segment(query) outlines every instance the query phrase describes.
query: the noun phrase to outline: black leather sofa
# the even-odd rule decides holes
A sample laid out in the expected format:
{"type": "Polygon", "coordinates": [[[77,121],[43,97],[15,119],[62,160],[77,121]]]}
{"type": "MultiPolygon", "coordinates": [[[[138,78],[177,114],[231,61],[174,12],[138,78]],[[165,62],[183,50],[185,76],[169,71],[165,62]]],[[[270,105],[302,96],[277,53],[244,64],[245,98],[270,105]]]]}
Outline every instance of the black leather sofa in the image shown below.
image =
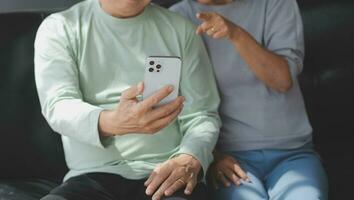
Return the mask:
{"type": "MultiPolygon", "coordinates": [[[[0,200],[27,200],[38,199],[59,183],[67,170],[59,135],[53,132],[42,117],[35,87],[33,71],[33,44],[36,30],[43,19],[49,12],[41,10],[31,11],[24,9],[13,10],[6,14],[0,14],[0,200]]],[[[353,138],[354,128],[354,0],[299,0],[305,27],[306,50],[305,69],[303,73],[299,78],[304,95],[309,116],[314,128],[314,141],[328,172],[330,184],[330,199],[349,199],[353,198],[351,187],[354,177],[354,142],[353,138]]],[[[174,1],[160,0],[163,6],[168,6],[174,1]]],[[[3,6],[0,12],[4,12],[3,6]]]]}

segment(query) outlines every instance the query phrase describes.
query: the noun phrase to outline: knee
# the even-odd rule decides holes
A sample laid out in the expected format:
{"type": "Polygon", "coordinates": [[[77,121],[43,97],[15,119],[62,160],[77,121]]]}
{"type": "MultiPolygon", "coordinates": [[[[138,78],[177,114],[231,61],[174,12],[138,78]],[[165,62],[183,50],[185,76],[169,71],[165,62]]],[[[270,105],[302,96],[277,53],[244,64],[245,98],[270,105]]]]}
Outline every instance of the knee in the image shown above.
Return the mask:
{"type": "Polygon", "coordinates": [[[295,186],[290,187],[286,190],[275,195],[272,199],[277,200],[296,200],[300,199],[313,200],[326,200],[328,199],[327,190],[326,188],[318,187],[317,187],[313,185],[308,185],[304,184],[293,187],[295,186]]]}
{"type": "Polygon", "coordinates": [[[214,191],[213,195],[213,200],[226,200],[235,199],[244,200],[248,199],[257,200],[268,200],[268,195],[266,191],[261,188],[253,187],[251,187],[247,185],[243,185],[238,187],[220,188],[219,189],[214,191]]]}

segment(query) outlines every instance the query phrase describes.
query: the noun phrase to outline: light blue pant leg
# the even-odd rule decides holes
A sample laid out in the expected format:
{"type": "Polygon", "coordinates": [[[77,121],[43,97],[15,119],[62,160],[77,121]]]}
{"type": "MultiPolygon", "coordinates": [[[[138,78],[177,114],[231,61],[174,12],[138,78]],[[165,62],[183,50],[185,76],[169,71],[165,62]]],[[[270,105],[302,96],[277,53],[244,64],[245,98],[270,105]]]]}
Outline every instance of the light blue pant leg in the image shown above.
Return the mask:
{"type": "Polygon", "coordinates": [[[267,193],[259,176],[249,165],[243,163],[242,167],[247,173],[252,182],[253,183],[248,183],[242,182],[244,183],[240,186],[236,186],[233,184],[229,187],[225,187],[221,185],[220,184],[218,189],[213,191],[213,200],[265,200],[269,199],[267,193]]]}
{"type": "Polygon", "coordinates": [[[322,165],[318,157],[313,150],[309,150],[311,151],[305,150],[307,151],[300,151],[294,154],[294,152],[279,163],[277,165],[268,175],[266,179],[265,185],[268,190],[269,199],[272,200],[326,200],[327,198],[328,188],[327,177],[322,165]]]}

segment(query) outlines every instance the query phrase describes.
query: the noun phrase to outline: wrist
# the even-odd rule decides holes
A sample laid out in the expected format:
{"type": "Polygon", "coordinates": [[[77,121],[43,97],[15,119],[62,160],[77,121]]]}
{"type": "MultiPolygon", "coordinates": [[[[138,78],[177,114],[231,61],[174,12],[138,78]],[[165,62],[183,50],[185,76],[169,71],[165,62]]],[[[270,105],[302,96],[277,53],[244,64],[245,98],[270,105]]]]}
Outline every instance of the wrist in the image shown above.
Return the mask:
{"type": "Polygon", "coordinates": [[[108,137],[117,135],[121,135],[120,134],[118,130],[117,131],[114,125],[114,112],[110,110],[105,110],[100,113],[99,120],[98,128],[99,132],[102,137],[108,137]]]}
{"type": "Polygon", "coordinates": [[[230,35],[229,40],[235,45],[237,45],[239,42],[242,36],[243,30],[240,26],[235,25],[230,35]]]}
{"type": "Polygon", "coordinates": [[[173,158],[177,159],[176,163],[180,165],[183,165],[187,167],[188,168],[192,169],[192,170],[196,176],[196,177],[198,181],[203,179],[204,175],[204,171],[200,162],[197,158],[189,154],[182,153],[173,158]]]}
{"type": "Polygon", "coordinates": [[[189,166],[195,169],[200,170],[201,166],[200,162],[193,156],[188,154],[180,154],[176,157],[175,157],[178,163],[184,165],[189,166]]]}

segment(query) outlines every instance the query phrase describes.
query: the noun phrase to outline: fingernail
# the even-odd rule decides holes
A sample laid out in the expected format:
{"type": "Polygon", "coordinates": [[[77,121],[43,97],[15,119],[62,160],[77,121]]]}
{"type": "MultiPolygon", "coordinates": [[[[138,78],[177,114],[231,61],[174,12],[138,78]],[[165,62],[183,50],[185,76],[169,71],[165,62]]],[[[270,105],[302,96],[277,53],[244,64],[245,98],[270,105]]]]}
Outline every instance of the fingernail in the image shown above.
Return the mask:
{"type": "Polygon", "coordinates": [[[185,194],[188,195],[192,194],[191,193],[189,190],[185,190],[185,194]]]}
{"type": "Polygon", "coordinates": [[[246,178],[246,180],[248,183],[252,183],[252,181],[248,178],[246,178]]]}
{"type": "Polygon", "coordinates": [[[168,86],[168,91],[171,92],[174,90],[174,87],[171,85],[168,86]]]}
{"type": "Polygon", "coordinates": [[[147,189],[146,192],[147,195],[150,195],[151,194],[151,190],[149,189],[147,189]]]}

